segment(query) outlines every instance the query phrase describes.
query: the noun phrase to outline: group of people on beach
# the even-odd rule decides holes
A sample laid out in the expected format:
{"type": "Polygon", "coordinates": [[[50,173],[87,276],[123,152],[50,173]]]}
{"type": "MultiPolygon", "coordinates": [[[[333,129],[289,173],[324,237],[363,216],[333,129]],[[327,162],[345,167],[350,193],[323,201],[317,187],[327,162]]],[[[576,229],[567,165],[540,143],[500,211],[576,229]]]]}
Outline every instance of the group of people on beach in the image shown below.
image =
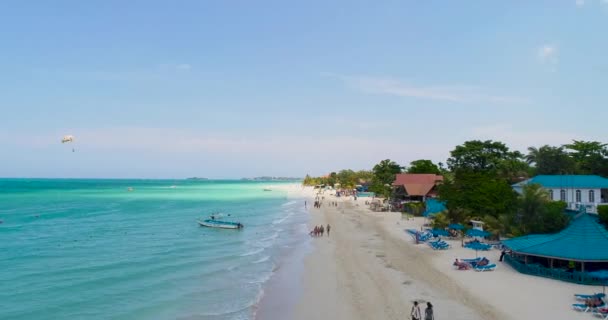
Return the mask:
{"type": "Polygon", "coordinates": [[[412,320],[434,320],[433,306],[431,302],[427,302],[427,306],[424,312],[424,318],[422,318],[422,314],[420,308],[420,307],[417,301],[414,301],[414,303],[412,307],[410,315],[412,320]]]}
{"type": "Polygon", "coordinates": [[[327,236],[329,236],[331,228],[331,227],[328,223],[326,228],[322,225],[320,226],[316,226],[311,230],[309,234],[313,237],[317,237],[321,236],[322,237],[326,229],[327,232],[327,236]]]}

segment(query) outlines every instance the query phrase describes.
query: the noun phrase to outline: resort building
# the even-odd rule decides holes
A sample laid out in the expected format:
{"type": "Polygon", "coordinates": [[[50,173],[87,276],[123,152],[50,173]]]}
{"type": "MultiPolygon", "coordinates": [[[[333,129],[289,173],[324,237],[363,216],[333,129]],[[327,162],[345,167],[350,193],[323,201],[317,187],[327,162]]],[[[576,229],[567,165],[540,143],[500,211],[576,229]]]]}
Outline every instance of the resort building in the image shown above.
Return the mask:
{"type": "Polygon", "coordinates": [[[604,204],[608,205],[608,179],[595,175],[539,175],[527,180],[517,183],[513,185],[514,190],[521,193],[524,185],[529,184],[538,184],[548,191],[550,199],[556,201],[563,201],[567,203],[567,208],[571,210],[581,211],[583,208],[586,212],[597,213],[597,206],[604,204]]]}
{"type": "Polygon", "coordinates": [[[397,174],[393,186],[394,198],[396,199],[410,201],[419,201],[424,202],[429,197],[435,197],[437,194],[437,185],[443,181],[443,176],[434,174],[397,174]]]}
{"type": "Polygon", "coordinates": [[[512,252],[505,256],[505,261],[521,273],[546,277],[583,284],[600,284],[602,279],[598,279],[588,272],[608,269],[608,231],[598,221],[597,215],[582,213],[575,217],[567,228],[556,234],[543,234],[523,236],[502,241],[503,245],[512,252]]]}

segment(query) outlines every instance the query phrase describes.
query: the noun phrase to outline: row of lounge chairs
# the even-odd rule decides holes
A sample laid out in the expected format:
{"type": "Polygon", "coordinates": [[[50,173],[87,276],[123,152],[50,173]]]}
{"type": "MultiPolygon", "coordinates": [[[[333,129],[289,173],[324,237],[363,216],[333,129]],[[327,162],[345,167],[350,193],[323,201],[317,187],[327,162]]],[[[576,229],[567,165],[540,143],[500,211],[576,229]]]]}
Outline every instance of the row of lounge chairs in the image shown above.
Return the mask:
{"type": "Polygon", "coordinates": [[[491,264],[487,258],[483,257],[479,257],[474,259],[461,259],[454,262],[454,266],[455,266],[460,270],[467,270],[472,269],[476,271],[482,272],[487,271],[493,271],[497,268],[496,264],[491,264]]]}
{"type": "Polygon", "coordinates": [[[580,301],[584,301],[585,303],[572,304],[572,308],[577,311],[584,312],[591,312],[595,316],[604,319],[608,319],[608,306],[604,300],[604,298],[607,296],[603,293],[590,294],[592,295],[584,294],[575,294],[575,299],[580,301]]]}
{"type": "Polygon", "coordinates": [[[419,231],[415,229],[406,229],[405,231],[408,233],[416,240],[417,235],[418,237],[418,241],[423,242],[425,242],[433,238],[433,234],[431,232],[425,231],[419,231]]]}
{"type": "Polygon", "coordinates": [[[429,241],[428,243],[431,248],[435,250],[445,250],[449,248],[450,246],[448,243],[442,240],[439,240],[435,241],[429,241]]]}

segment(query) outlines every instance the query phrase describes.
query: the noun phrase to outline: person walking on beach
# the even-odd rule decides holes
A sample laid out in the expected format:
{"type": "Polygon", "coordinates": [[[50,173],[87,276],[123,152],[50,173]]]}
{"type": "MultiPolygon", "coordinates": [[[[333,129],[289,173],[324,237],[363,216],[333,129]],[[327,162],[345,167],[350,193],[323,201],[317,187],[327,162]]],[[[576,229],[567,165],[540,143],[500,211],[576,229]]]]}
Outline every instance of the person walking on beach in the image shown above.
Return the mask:
{"type": "Polygon", "coordinates": [[[330,230],[331,228],[329,224],[327,224],[327,234],[328,238],[330,234],[330,230]]]}
{"type": "Polygon", "coordinates": [[[307,209],[307,201],[305,201],[305,209],[307,209]]]}
{"type": "Polygon", "coordinates": [[[430,303],[432,302],[427,302],[427,307],[425,310],[425,316],[424,320],[434,320],[433,307],[434,306],[430,303]]]}
{"type": "Polygon", "coordinates": [[[414,305],[412,306],[411,313],[412,320],[421,320],[421,313],[420,308],[417,301],[414,301],[414,305]]]}

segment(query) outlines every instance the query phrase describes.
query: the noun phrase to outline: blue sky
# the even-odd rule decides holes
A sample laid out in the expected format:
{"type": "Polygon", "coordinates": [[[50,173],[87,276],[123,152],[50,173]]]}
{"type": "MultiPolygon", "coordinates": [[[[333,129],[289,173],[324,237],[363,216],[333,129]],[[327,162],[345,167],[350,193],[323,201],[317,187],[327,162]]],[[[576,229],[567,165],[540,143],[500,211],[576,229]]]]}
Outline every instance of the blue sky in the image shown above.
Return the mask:
{"type": "Polygon", "coordinates": [[[608,0],[480,1],[316,1],[101,1],[5,2],[0,5],[0,177],[107,177],[178,178],[192,176],[235,178],[246,176],[323,174],[340,168],[367,169],[387,157],[403,164],[422,158],[445,161],[453,147],[469,139],[495,139],[523,152],[527,146],[560,145],[573,139],[606,140],[608,59],[608,0]],[[60,144],[62,135],[75,135],[74,147],[60,144]]]}

